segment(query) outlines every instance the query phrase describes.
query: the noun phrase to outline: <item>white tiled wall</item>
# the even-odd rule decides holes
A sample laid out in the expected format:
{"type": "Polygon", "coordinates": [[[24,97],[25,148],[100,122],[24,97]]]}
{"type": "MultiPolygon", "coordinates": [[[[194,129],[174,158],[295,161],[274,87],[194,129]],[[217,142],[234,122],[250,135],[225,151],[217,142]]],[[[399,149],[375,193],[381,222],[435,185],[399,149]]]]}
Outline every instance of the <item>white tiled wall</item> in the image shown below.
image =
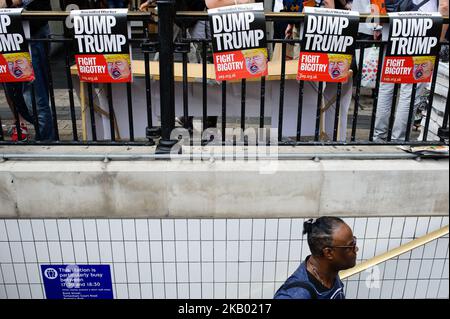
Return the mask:
{"type": "MultiPolygon", "coordinates": [[[[0,298],[45,298],[39,264],[111,264],[114,298],[271,298],[277,289],[309,253],[308,245],[302,234],[303,219],[192,219],[188,220],[156,219],[51,219],[41,220],[0,220],[0,298]]],[[[346,280],[346,293],[348,298],[449,298],[449,275],[448,236],[446,236],[346,280]]],[[[393,218],[349,218],[345,220],[353,229],[359,245],[358,261],[371,258],[448,224],[448,217],[397,217],[393,218]]]]}

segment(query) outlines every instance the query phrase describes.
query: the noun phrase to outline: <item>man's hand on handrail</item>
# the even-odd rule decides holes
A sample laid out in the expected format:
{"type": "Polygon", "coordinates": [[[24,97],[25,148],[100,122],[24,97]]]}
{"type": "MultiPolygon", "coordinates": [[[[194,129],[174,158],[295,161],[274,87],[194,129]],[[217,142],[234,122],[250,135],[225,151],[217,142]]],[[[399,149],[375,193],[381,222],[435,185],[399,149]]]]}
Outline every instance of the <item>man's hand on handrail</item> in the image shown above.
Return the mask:
{"type": "Polygon", "coordinates": [[[0,0],[0,8],[14,7],[18,7],[22,5],[22,0],[12,0],[8,1],[12,4],[7,3],[9,2],[5,0],[0,0]]]}
{"type": "Polygon", "coordinates": [[[207,8],[216,8],[220,7],[233,5],[240,4],[254,3],[256,1],[252,0],[205,0],[205,5],[206,3],[207,8]]]}
{"type": "Polygon", "coordinates": [[[142,11],[147,11],[150,6],[154,4],[155,4],[156,0],[149,0],[145,2],[140,5],[139,10],[142,11]]]}

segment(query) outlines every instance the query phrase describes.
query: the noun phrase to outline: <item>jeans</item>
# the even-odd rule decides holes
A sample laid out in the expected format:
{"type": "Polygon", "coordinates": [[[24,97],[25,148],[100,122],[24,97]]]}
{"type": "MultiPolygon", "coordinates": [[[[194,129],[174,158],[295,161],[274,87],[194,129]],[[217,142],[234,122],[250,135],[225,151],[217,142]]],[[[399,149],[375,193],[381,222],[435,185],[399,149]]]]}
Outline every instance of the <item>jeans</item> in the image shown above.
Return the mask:
{"type": "MultiPolygon", "coordinates": [[[[211,33],[210,28],[210,24],[205,21],[198,21],[193,27],[188,28],[189,38],[200,39],[205,39],[209,37],[211,33]]],[[[202,62],[202,45],[198,43],[191,43],[191,49],[188,55],[189,62],[193,63],[197,63],[202,62]]],[[[208,50],[206,46],[207,53],[208,50]]]]}
{"type": "Polygon", "coordinates": [[[26,102],[24,98],[24,87],[23,83],[6,83],[3,85],[5,93],[12,102],[14,108],[22,118],[26,121],[30,123],[34,123],[33,117],[29,110],[26,102]]]}
{"type": "MultiPolygon", "coordinates": [[[[32,83],[28,82],[20,83],[9,83],[5,85],[8,96],[21,116],[28,122],[34,123],[34,119],[30,116],[32,108],[32,84],[34,85],[39,127],[39,140],[48,141],[55,140],[55,133],[51,111],[49,103],[49,98],[48,73],[49,67],[47,59],[48,52],[46,43],[38,42],[30,42],[33,70],[34,68],[35,79],[32,83]]],[[[44,38],[48,37],[50,33],[49,27],[47,24],[32,35],[36,38],[44,38]]]]}
{"type": "Polygon", "coordinates": [[[108,0],[107,2],[108,8],[124,8],[124,0],[108,0]]]}
{"type": "MultiPolygon", "coordinates": [[[[392,104],[393,94],[395,84],[387,83],[380,83],[380,88],[379,92],[374,134],[374,141],[381,141],[386,140],[387,137],[392,104]]],[[[397,140],[404,141],[406,137],[406,130],[410,106],[412,89],[413,84],[401,84],[399,91],[399,99],[395,113],[395,119],[392,131],[392,140],[397,140]]],[[[416,93],[415,100],[420,96],[427,83],[418,83],[416,93]]],[[[415,101],[411,120],[413,119],[417,104],[415,101]]]]}

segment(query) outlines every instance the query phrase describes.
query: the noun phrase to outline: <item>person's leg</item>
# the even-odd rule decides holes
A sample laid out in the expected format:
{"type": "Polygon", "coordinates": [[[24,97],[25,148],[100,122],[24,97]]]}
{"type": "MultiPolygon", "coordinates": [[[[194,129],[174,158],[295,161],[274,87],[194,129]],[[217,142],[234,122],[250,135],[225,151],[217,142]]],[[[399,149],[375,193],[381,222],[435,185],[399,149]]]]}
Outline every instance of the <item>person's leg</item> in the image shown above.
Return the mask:
{"type": "Polygon", "coordinates": [[[107,2],[108,8],[123,8],[124,6],[124,1],[122,0],[108,0],[107,2]]]}
{"type": "MultiPolygon", "coordinates": [[[[195,39],[202,39],[209,38],[211,33],[210,29],[210,25],[205,21],[199,21],[193,26],[188,29],[188,37],[195,39]]],[[[203,55],[202,53],[203,47],[198,44],[194,44],[189,55],[189,62],[193,63],[197,63],[199,62],[203,63],[202,59],[203,55]],[[192,53],[192,49],[196,51],[192,53]]],[[[218,116],[207,116],[207,128],[213,127],[217,127],[218,116]]],[[[207,60],[205,63],[208,63],[208,55],[207,60]]],[[[208,50],[208,48],[205,49],[208,50]]]]}
{"type": "MultiPolygon", "coordinates": [[[[191,27],[188,28],[188,37],[195,39],[205,39],[211,37],[210,24],[206,21],[199,21],[191,27]]],[[[197,63],[202,62],[202,45],[198,43],[191,43],[191,52],[188,54],[189,58],[189,62],[193,63],[197,63]]],[[[208,44],[206,48],[208,55],[208,44]]],[[[209,57],[207,55],[207,61],[209,61],[209,57]]]]}
{"type": "Polygon", "coordinates": [[[285,39],[285,32],[289,24],[289,22],[282,21],[274,22],[274,33],[273,38],[276,39],[285,39]]]}
{"type": "Polygon", "coordinates": [[[405,138],[406,129],[409,111],[411,96],[412,84],[401,84],[399,91],[399,98],[395,115],[395,119],[392,131],[392,140],[404,140],[405,138]]]}
{"type": "MultiPolygon", "coordinates": [[[[48,50],[46,50],[45,43],[39,42],[32,42],[31,44],[32,62],[35,74],[35,79],[33,82],[36,100],[36,104],[38,115],[40,139],[43,140],[54,140],[55,138],[52,115],[49,103],[48,70],[49,66],[47,60],[47,56],[48,50]]],[[[49,33],[49,28],[48,25],[41,28],[34,36],[40,38],[48,37],[49,33]]],[[[27,99],[31,101],[32,88],[31,84],[25,85],[25,90],[24,94],[27,95],[27,99]]],[[[29,103],[27,104],[30,106],[33,104],[29,103]]]]}
{"type": "Polygon", "coordinates": [[[387,136],[392,103],[394,84],[388,83],[380,83],[376,116],[375,122],[374,133],[374,142],[386,140],[387,136]]]}
{"type": "MultiPolygon", "coordinates": [[[[412,84],[403,84],[400,88],[399,100],[396,112],[395,121],[393,126],[392,137],[393,140],[397,140],[404,141],[406,137],[406,131],[408,119],[410,108],[412,89],[412,84]]],[[[415,96],[414,109],[411,113],[412,116],[411,121],[414,116],[416,107],[417,107],[418,98],[422,92],[425,86],[425,83],[418,83],[415,96]]]]}
{"type": "MultiPolygon", "coordinates": [[[[19,115],[19,118],[21,118],[30,123],[34,123],[33,117],[29,111],[25,100],[23,94],[23,83],[5,83],[4,86],[5,94],[9,105],[10,103],[10,108],[15,117],[15,109],[19,115]]],[[[15,121],[19,120],[19,119],[15,118],[15,121]]],[[[20,121],[22,122],[22,119],[20,121]]]]}

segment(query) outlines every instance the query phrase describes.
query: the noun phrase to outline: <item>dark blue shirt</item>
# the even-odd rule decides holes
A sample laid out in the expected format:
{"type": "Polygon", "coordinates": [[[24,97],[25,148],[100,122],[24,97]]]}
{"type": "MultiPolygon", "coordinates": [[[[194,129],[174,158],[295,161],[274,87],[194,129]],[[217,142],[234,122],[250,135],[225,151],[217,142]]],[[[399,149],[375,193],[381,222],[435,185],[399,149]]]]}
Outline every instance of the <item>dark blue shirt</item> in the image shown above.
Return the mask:
{"type": "Polygon", "coordinates": [[[291,284],[298,282],[301,282],[310,286],[310,289],[314,291],[318,299],[345,299],[344,286],[342,282],[339,277],[337,277],[332,288],[327,290],[318,289],[318,287],[312,282],[310,277],[308,276],[308,272],[306,268],[306,262],[309,257],[306,258],[306,259],[290,277],[286,281],[280,288],[275,295],[273,299],[313,299],[308,289],[296,286],[291,284]]]}

